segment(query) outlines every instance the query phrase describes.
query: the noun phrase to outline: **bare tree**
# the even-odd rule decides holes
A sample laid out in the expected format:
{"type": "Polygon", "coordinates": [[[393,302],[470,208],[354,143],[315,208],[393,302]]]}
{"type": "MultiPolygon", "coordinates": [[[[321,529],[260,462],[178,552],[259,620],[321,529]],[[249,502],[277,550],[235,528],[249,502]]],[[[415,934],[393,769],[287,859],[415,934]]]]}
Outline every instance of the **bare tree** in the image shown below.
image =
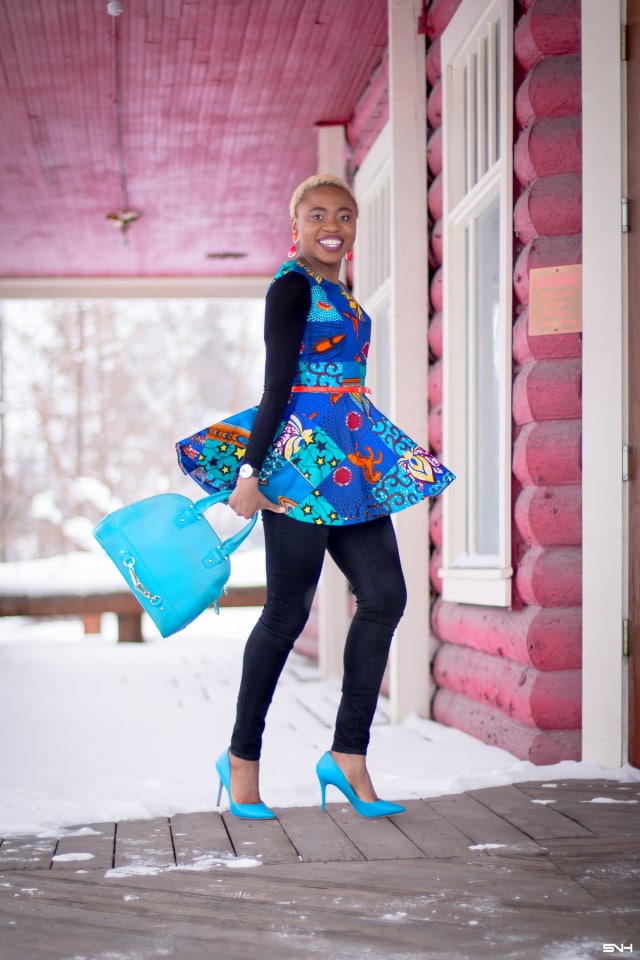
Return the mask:
{"type": "Polygon", "coordinates": [[[51,555],[83,546],[88,531],[108,507],[185,484],[175,463],[175,441],[236,409],[256,403],[259,397],[261,356],[260,318],[255,307],[236,302],[172,301],[89,301],[33,302],[5,305],[5,355],[6,431],[3,460],[0,464],[3,495],[2,538],[6,560],[51,555]]]}

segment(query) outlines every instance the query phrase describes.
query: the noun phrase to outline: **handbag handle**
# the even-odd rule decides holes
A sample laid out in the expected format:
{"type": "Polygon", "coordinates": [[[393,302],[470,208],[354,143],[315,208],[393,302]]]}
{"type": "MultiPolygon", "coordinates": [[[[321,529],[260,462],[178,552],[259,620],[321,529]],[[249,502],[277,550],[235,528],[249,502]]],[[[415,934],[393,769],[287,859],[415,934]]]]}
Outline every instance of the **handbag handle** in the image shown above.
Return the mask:
{"type": "MultiPolygon", "coordinates": [[[[246,525],[222,543],[222,549],[227,556],[238,548],[251,532],[256,523],[258,518],[257,512],[253,517],[249,519],[246,525]]],[[[230,494],[229,491],[222,490],[197,501],[192,505],[199,516],[203,516],[207,509],[219,502],[227,502],[230,494]]]]}

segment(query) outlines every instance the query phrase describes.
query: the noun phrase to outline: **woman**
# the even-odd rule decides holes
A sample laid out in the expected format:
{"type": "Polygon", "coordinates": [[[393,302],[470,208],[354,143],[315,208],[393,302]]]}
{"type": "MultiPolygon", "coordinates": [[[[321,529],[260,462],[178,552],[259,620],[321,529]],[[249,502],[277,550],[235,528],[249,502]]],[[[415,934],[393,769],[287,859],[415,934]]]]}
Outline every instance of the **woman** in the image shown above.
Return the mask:
{"type": "Polygon", "coordinates": [[[343,687],[332,747],[317,763],[323,810],[327,783],[338,787],[363,817],[389,816],[405,808],[378,798],[366,768],[366,755],[371,726],[393,634],[405,608],[406,590],[390,513],[439,493],[454,477],[448,470],[383,416],[368,400],[364,383],[371,321],[339,280],[343,259],[350,260],[356,234],[357,204],[350,187],[335,176],[320,174],[302,182],[289,204],[293,239],[288,261],[277,272],[266,297],[265,322],[266,365],[264,393],[257,411],[246,412],[252,422],[246,448],[229,446],[237,436],[207,433],[215,453],[200,444],[194,478],[209,490],[220,485],[220,451],[244,452],[229,505],[245,519],[263,511],[267,576],[266,605],[246,644],[235,722],[229,749],[216,764],[234,814],[256,820],[275,816],[259,797],[259,760],[265,719],[279,677],[288,656],[307,620],[327,550],[349,582],[356,599],[356,611],[345,643],[343,687]]]}

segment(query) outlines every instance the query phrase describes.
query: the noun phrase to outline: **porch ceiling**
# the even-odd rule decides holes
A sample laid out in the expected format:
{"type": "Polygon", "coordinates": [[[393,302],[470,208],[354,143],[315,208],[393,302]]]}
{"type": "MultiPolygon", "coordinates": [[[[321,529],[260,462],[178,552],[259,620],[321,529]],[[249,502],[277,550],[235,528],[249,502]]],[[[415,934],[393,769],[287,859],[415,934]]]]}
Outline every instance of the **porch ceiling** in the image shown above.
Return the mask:
{"type": "Polygon", "coordinates": [[[256,276],[272,273],[284,257],[290,241],[287,201],[296,183],[316,170],[317,124],[347,122],[387,44],[386,0],[124,0],[120,17],[109,16],[105,0],[6,0],[0,4],[0,157],[1,194],[0,277],[256,276]],[[105,216],[128,209],[143,213],[123,236],[105,216]]]}

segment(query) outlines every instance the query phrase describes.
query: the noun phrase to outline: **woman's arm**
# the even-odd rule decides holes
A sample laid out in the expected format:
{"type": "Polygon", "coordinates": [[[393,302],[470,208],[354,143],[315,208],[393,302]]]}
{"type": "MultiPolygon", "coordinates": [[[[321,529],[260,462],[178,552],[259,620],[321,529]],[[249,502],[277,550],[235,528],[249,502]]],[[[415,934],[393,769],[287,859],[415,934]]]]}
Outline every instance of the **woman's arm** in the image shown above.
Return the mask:
{"type": "MultiPolygon", "coordinates": [[[[303,275],[293,272],[282,276],[272,284],[267,294],[265,306],[265,345],[266,351],[264,389],[244,457],[242,461],[259,470],[282,419],[282,415],[291,395],[291,387],[296,373],[302,338],[311,300],[309,283],[303,275]]],[[[266,499],[258,489],[258,477],[239,479],[229,502],[235,512],[244,517],[252,516],[258,509],[271,509],[281,512],[285,511],[266,499]]]]}

